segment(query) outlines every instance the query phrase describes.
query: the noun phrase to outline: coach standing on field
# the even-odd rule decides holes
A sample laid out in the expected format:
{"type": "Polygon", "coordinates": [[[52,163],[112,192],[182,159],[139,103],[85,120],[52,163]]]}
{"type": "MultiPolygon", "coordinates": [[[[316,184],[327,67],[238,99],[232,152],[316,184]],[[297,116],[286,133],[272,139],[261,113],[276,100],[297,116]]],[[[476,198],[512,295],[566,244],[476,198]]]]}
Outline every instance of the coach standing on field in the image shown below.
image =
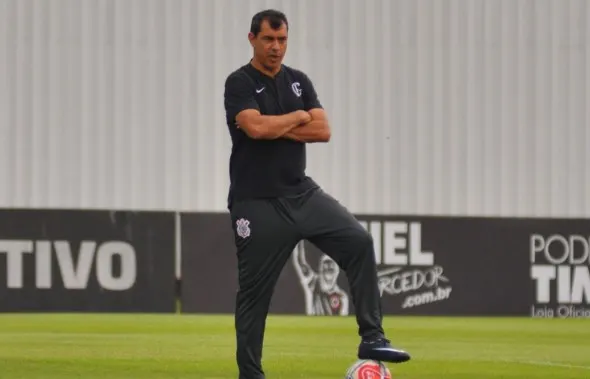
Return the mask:
{"type": "Polygon", "coordinates": [[[372,237],[351,214],[306,174],[306,143],[329,141],[331,133],[327,118],[310,79],[301,71],[281,64],[286,52],[289,26],[285,15],[278,11],[266,10],[253,16],[248,37],[254,53],[253,58],[228,76],[225,83],[224,103],[227,123],[233,144],[230,160],[230,184],[228,206],[231,215],[237,249],[239,290],[237,294],[235,321],[237,344],[237,361],[241,379],[265,379],[261,361],[266,319],[273,290],[283,268],[297,244],[305,238],[334,259],[347,274],[361,338],[357,358],[399,363],[411,358],[406,352],[392,348],[383,331],[380,298],[377,283],[375,258],[372,237]]]}

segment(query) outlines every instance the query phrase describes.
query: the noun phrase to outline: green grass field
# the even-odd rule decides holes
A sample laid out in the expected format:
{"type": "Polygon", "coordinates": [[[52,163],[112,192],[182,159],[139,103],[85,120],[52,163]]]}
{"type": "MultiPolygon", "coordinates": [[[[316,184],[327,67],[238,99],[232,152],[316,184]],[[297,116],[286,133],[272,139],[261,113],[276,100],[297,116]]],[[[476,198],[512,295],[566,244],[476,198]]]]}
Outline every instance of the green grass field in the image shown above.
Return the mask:
{"type": "MultiPolygon", "coordinates": [[[[32,315],[0,314],[0,379],[98,378],[105,379],[193,378],[200,379],[237,379],[234,357],[233,319],[229,316],[91,315],[86,314],[70,315],[42,314],[32,315]]],[[[394,378],[416,379],[549,378],[590,378],[590,320],[570,320],[455,318],[396,317],[385,319],[388,334],[399,346],[413,353],[413,361],[399,365],[389,365],[394,378]]],[[[354,318],[331,318],[271,316],[268,321],[264,360],[267,377],[271,379],[304,378],[308,379],[343,378],[347,367],[354,362],[358,342],[354,318]]]]}

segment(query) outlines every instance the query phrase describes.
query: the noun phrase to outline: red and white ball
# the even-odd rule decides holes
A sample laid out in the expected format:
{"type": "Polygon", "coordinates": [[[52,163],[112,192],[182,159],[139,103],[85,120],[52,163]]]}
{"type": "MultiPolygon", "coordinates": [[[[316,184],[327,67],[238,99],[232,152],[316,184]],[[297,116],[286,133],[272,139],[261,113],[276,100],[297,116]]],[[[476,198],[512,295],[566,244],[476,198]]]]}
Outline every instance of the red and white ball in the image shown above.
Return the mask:
{"type": "Polygon", "coordinates": [[[392,378],[390,370],[386,367],[383,363],[371,360],[357,360],[354,364],[350,366],[346,374],[345,379],[390,379],[392,378]]]}

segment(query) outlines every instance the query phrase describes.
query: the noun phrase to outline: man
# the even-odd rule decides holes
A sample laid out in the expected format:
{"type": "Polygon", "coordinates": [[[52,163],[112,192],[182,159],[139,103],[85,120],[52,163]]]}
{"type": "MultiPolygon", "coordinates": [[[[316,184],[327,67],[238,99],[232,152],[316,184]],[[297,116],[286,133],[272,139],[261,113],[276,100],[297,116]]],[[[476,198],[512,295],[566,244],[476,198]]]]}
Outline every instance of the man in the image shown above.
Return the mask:
{"type": "Polygon", "coordinates": [[[224,99],[226,119],[233,145],[230,160],[230,184],[228,200],[237,249],[239,290],[236,298],[235,321],[237,344],[236,357],[241,379],[265,379],[261,365],[263,341],[268,310],[275,285],[283,268],[295,247],[301,240],[308,240],[332,258],[345,272],[349,281],[361,341],[357,355],[359,359],[369,359],[397,363],[407,361],[410,357],[406,352],[393,348],[384,335],[379,291],[377,285],[376,266],[372,237],[346,208],[325,192],[306,173],[306,143],[328,142],[331,134],[330,125],[310,79],[304,72],[281,64],[286,52],[289,26],[285,15],[278,11],[267,10],[254,15],[248,37],[253,50],[253,59],[226,77],[224,99]]]}
{"type": "Polygon", "coordinates": [[[340,269],[337,263],[325,253],[321,255],[317,273],[312,269],[305,257],[305,247],[303,243],[299,243],[293,254],[293,261],[295,269],[305,296],[305,313],[310,316],[331,315],[348,316],[348,295],[338,284],[338,275],[340,275],[340,269]]]}
{"type": "Polygon", "coordinates": [[[337,282],[340,270],[337,264],[326,254],[321,255],[318,267],[318,272],[314,271],[307,261],[305,255],[305,248],[303,243],[300,243],[295,250],[293,257],[294,266],[304,292],[307,315],[336,315],[347,316],[349,312],[349,303],[348,294],[339,286],[337,282]]]}

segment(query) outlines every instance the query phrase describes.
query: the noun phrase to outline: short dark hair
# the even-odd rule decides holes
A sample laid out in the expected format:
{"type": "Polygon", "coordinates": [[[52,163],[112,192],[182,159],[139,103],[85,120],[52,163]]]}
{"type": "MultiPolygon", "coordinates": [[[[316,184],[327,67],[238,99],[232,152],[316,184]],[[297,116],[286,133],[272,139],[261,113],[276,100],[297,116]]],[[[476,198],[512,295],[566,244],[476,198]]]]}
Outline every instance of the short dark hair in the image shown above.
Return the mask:
{"type": "Polygon", "coordinates": [[[267,9],[259,12],[255,14],[252,18],[251,24],[250,31],[254,36],[257,36],[261,29],[261,26],[264,20],[268,21],[272,29],[276,30],[280,28],[284,22],[288,30],[289,27],[286,15],[278,10],[271,9],[267,9]]]}

